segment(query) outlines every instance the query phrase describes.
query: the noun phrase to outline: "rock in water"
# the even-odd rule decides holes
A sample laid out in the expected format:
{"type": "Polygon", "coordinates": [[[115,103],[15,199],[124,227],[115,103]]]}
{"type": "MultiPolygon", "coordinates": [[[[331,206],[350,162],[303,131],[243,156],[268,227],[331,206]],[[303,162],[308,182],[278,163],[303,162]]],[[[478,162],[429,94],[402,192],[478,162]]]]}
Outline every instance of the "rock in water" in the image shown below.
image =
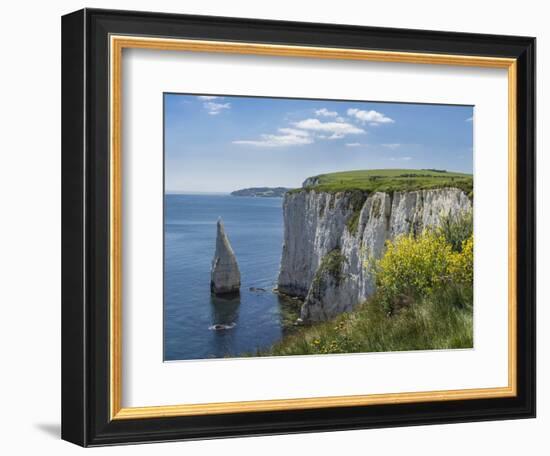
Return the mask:
{"type": "Polygon", "coordinates": [[[228,238],[225,232],[223,222],[220,217],[217,222],[217,228],[216,251],[212,262],[211,275],[211,292],[218,295],[223,294],[231,294],[238,293],[240,288],[240,273],[236,258],[228,238]]]}

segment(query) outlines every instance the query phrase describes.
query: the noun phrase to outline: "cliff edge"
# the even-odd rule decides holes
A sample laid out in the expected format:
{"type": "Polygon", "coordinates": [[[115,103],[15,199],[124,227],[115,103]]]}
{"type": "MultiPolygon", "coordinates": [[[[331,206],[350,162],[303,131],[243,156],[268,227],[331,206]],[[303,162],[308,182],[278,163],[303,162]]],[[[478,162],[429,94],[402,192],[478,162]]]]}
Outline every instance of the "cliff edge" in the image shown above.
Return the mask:
{"type": "MultiPolygon", "coordinates": [[[[424,228],[438,226],[442,216],[452,216],[472,209],[472,202],[464,190],[459,188],[440,188],[391,192],[355,190],[331,192],[309,187],[285,194],[283,202],[284,230],[284,242],[278,284],[279,292],[304,299],[300,317],[305,321],[324,321],[353,308],[372,294],[375,288],[374,275],[369,265],[372,260],[380,258],[383,253],[386,240],[390,240],[402,234],[420,233],[424,228]]],[[[311,180],[303,184],[316,185],[311,180]]]]}

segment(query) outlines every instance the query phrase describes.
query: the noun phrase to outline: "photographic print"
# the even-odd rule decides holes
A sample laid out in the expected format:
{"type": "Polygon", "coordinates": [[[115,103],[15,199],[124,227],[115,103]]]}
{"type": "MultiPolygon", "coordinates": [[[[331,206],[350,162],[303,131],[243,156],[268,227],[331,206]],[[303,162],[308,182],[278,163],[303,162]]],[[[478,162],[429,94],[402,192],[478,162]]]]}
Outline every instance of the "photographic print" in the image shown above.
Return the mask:
{"type": "Polygon", "coordinates": [[[526,418],[536,416],[536,369],[535,38],[525,37],[142,12],[83,9],[62,17],[62,439],[83,446],[93,446],[526,418]],[[292,381],[280,382],[284,370],[292,369],[292,381]]]}
{"type": "Polygon", "coordinates": [[[220,358],[358,353],[473,348],[473,126],[474,106],[233,96],[224,95],[164,93],[164,361],[220,358]]]}

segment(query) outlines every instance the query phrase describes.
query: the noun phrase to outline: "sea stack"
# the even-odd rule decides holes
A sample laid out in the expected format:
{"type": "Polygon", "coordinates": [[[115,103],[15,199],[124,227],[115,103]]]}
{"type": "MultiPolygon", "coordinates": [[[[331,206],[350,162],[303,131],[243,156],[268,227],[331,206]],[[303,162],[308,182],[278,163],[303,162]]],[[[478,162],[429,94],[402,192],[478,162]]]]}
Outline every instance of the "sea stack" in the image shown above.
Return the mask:
{"type": "Polygon", "coordinates": [[[217,222],[217,233],[215,254],[212,262],[211,275],[211,292],[217,295],[223,295],[239,293],[240,285],[240,273],[236,258],[228,238],[225,232],[223,222],[220,216],[217,222]]]}

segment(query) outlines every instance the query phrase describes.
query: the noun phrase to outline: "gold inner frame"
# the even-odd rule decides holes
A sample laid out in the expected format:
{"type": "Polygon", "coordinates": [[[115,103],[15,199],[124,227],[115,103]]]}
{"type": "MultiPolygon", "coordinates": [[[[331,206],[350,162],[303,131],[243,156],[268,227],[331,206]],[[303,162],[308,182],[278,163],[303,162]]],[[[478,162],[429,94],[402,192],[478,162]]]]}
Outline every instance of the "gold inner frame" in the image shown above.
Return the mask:
{"type": "Polygon", "coordinates": [[[153,418],[213,414],[354,406],[473,399],[512,397],[517,395],[517,276],[517,217],[516,212],[517,150],[516,131],[517,109],[517,59],[473,56],[398,52],[247,43],[123,36],[111,35],[110,41],[110,304],[110,419],[153,418]],[[121,399],[122,395],[122,254],[122,146],[121,142],[122,110],[121,98],[122,94],[122,51],[129,48],[171,51],[187,51],[217,53],[244,54],[324,59],[352,60],[479,67],[508,69],[508,79],[508,282],[508,385],[504,387],[418,392],[268,400],[138,407],[122,407],[121,399]]]}

